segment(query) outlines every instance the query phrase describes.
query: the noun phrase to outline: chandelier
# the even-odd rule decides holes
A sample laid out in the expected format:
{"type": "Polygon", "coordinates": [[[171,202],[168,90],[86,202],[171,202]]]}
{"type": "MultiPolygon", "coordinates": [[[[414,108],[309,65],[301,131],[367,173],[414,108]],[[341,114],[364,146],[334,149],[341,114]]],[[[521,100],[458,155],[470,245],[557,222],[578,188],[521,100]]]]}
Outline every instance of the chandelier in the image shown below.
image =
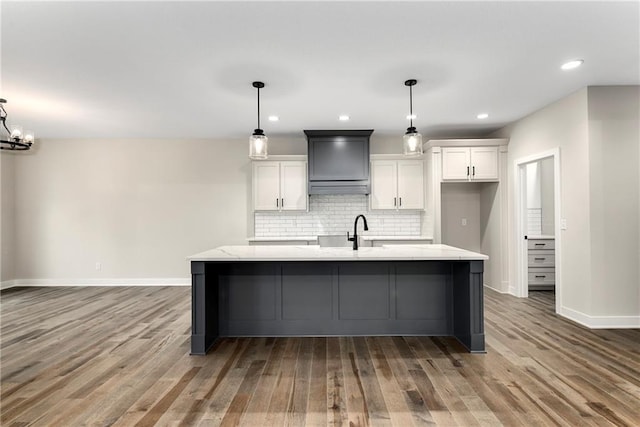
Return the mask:
{"type": "Polygon", "coordinates": [[[23,132],[22,126],[12,126],[9,128],[6,123],[7,114],[3,104],[8,102],[4,99],[0,98],[0,121],[4,129],[8,135],[8,138],[4,137],[0,140],[0,150],[13,150],[20,151],[29,150],[32,146],[35,140],[34,137],[34,133],[30,131],[23,132]]]}

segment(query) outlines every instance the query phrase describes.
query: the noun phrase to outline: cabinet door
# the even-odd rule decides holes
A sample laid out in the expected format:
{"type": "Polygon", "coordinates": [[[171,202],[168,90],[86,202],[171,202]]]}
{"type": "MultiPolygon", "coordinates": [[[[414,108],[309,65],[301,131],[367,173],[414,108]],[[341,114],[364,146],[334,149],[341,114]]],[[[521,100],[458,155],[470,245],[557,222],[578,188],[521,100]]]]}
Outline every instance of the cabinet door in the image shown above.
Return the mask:
{"type": "Polygon", "coordinates": [[[395,209],[397,206],[397,162],[393,160],[373,160],[371,163],[371,187],[370,201],[371,209],[395,209]]]}
{"type": "Polygon", "coordinates": [[[258,161],[253,163],[253,188],[254,210],[278,210],[280,203],[280,179],[279,162],[267,161],[258,161]]]}
{"type": "Polygon", "coordinates": [[[280,163],[280,184],[281,210],[307,210],[307,175],[306,162],[302,161],[286,161],[280,163]]]}
{"type": "Polygon", "coordinates": [[[424,164],[422,160],[398,160],[397,167],[398,209],[424,209],[424,164]]]}
{"type": "Polygon", "coordinates": [[[470,149],[467,147],[444,147],[442,150],[442,180],[468,180],[470,176],[470,149]]]}
{"type": "Polygon", "coordinates": [[[491,180],[496,181],[499,179],[498,168],[498,147],[478,147],[476,148],[471,148],[470,151],[472,171],[471,174],[473,180],[491,180]]]}

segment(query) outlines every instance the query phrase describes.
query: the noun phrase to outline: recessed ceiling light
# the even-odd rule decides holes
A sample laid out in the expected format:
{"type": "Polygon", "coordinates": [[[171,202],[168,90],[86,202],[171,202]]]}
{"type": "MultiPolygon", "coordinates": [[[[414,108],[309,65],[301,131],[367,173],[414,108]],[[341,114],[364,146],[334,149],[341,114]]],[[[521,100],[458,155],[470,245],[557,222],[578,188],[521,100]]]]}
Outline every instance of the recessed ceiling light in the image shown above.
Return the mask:
{"type": "Polygon", "coordinates": [[[418,117],[414,114],[409,114],[411,115],[407,115],[406,118],[408,120],[413,120],[417,118],[418,117]]]}
{"type": "Polygon", "coordinates": [[[279,121],[279,117],[274,115],[272,115],[268,117],[268,120],[272,122],[276,122],[279,121]]]}
{"type": "Polygon", "coordinates": [[[347,115],[340,115],[339,118],[340,121],[347,121],[351,118],[347,115]]]}
{"type": "Polygon", "coordinates": [[[477,119],[485,119],[489,117],[490,116],[486,113],[481,113],[477,115],[477,119]]]}
{"type": "Polygon", "coordinates": [[[569,70],[574,69],[582,65],[584,61],[581,59],[576,59],[578,60],[574,60],[564,63],[561,67],[562,70],[569,70]]]}

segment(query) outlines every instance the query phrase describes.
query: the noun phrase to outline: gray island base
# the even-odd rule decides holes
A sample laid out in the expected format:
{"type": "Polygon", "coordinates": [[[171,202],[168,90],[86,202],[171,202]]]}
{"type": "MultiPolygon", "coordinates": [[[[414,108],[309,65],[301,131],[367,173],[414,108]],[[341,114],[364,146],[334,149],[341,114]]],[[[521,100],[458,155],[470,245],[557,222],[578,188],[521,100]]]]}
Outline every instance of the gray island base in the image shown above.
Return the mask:
{"type": "Polygon", "coordinates": [[[225,246],[190,257],[192,278],[192,323],[191,354],[205,355],[219,337],[254,336],[333,336],[356,335],[400,335],[453,336],[471,352],[485,353],[483,302],[483,264],[487,256],[444,245],[404,245],[367,248],[354,251],[350,248],[322,248],[315,246],[225,246]]]}

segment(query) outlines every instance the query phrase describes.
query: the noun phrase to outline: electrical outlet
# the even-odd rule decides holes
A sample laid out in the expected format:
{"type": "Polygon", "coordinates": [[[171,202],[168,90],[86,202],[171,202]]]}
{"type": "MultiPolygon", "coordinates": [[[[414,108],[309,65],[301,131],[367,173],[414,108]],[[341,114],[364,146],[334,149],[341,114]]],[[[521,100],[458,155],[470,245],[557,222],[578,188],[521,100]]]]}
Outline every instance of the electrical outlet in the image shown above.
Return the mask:
{"type": "Polygon", "coordinates": [[[95,264],[95,268],[98,272],[99,271],[102,269],[102,266],[100,262],[96,262],[95,264]]]}
{"type": "Polygon", "coordinates": [[[463,226],[467,226],[467,218],[462,218],[461,221],[461,225],[463,226]]]}

